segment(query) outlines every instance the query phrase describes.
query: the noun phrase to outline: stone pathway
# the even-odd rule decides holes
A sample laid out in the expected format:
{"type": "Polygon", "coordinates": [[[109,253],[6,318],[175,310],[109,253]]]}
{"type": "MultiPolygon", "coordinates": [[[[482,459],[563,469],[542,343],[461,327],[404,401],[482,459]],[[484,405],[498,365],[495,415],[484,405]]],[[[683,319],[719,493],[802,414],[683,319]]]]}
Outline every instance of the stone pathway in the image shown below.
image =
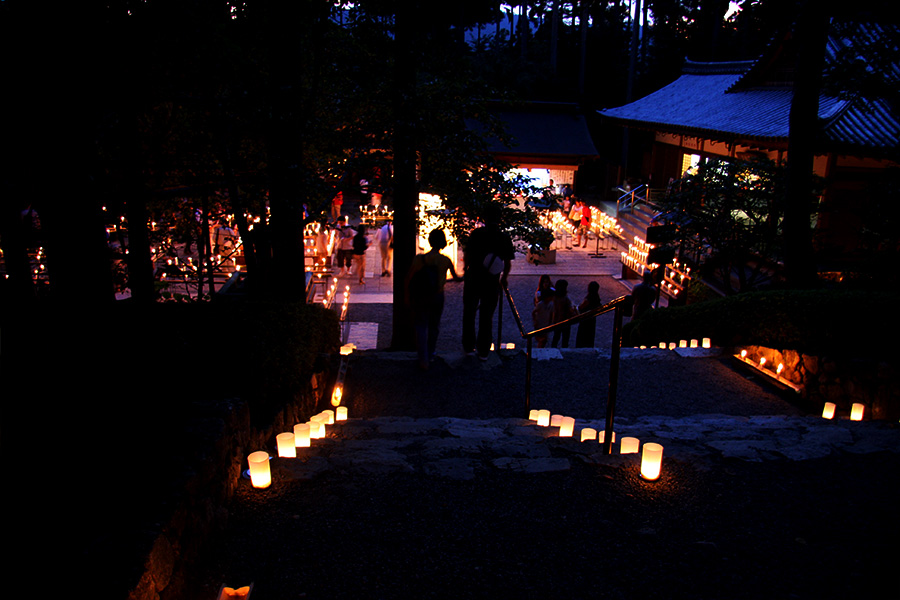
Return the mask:
{"type": "MultiPolygon", "coordinates": [[[[638,464],[639,454],[618,455],[618,444],[613,445],[613,455],[604,455],[597,440],[580,442],[580,430],[587,427],[602,431],[605,423],[593,421],[576,422],[575,433],[572,438],[560,438],[556,427],[541,427],[524,419],[485,419],[380,417],[371,419],[353,419],[330,426],[327,438],[312,441],[312,447],[299,450],[297,459],[273,459],[272,468],[277,477],[285,479],[310,479],[329,471],[377,474],[395,472],[414,472],[459,480],[468,480],[492,471],[531,473],[568,470],[574,461],[615,466],[638,464]]],[[[900,426],[883,422],[831,421],[814,417],[762,416],[743,417],[709,414],[679,418],[650,416],[616,421],[616,442],[624,436],[638,437],[642,443],[653,441],[664,445],[664,460],[688,461],[701,467],[711,459],[729,458],[747,461],[814,459],[841,453],[861,454],[884,451],[900,452],[900,426]]]]}

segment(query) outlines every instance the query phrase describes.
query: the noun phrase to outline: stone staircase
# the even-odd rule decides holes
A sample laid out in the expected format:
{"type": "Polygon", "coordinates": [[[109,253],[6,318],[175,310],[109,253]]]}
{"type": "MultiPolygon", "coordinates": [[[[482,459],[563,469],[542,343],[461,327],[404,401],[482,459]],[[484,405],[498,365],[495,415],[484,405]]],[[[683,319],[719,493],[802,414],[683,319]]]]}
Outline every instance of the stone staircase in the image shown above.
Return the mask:
{"type": "Polygon", "coordinates": [[[647,231],[652,219],[657,212],[655,209],[639,202],[630,212],[620,212],[617,217],[617,223],[622,227],[624,240],[626,244],[633,243],[635,235],[646,240],[647,231]]]}

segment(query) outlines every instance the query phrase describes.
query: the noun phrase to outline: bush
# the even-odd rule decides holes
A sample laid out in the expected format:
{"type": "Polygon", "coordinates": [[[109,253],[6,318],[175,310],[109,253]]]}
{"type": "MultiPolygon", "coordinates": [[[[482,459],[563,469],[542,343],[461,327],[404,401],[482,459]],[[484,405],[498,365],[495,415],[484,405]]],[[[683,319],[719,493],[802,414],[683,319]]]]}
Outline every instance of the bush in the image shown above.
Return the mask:
{"type": "Polygon", "coordinates": [[[750,292],[716,300],[710,300],[685,306],[653,310],[623,327],[623,344],[628,346],[647,345],[709,336],[718,346],[758,345],[783,349],[792,349],[812,355],[834,355],[873,356],[895,360],[899,352],[889,338],[900,329],[896,309],[900,294],[892,292],[876,292],[821,290],[750,292]]]}

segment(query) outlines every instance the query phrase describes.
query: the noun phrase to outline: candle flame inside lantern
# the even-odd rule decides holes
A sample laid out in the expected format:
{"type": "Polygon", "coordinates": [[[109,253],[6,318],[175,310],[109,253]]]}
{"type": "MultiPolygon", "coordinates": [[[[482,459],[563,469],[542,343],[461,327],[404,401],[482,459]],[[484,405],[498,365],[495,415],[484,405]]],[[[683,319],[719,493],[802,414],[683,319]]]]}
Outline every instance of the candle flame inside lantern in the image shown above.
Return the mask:
{"type": "Polygon", "coordinates": [[[342,389],[339,385],[334,388],[331,400],[331,404],[334,406],[340,406],[342,399],[342,389]]]}
{"type": "Polygon", "coordinates": [[[853,403],[851,409],[851,414],[850,419],[856,421],[861,421],[863,417],[864,411],[864,405],[860,403],[853,403]]]}
{"type": "Polygon", "coordinates": [[[823,409],[822,417],[826,419],[832,419],[835,414],[836,405],[831,402],[825,402],[823,409]]]}
{"type": "Polygon", "coordinates": [[[251,483],[255,488],[267,488],[271,483],[271,474],[269,466],[269,457],[267,453],[263,451],[252,452],[248,457],[248,460],[251,483]]]}
{"type": "Polygon", "coordinates": [[[658,479],[661,471],[661,463],[663,448],[659,443],[645,443],[643,449],[641,467],[641,477],[650,481],[658,479]]]}

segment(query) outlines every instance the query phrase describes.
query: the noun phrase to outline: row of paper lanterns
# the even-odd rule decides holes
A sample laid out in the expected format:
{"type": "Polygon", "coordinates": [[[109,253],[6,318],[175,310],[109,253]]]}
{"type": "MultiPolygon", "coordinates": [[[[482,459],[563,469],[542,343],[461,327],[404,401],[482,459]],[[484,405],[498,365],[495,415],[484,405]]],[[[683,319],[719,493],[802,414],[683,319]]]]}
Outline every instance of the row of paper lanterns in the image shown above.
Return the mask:
{"type": "MultiPolygon", "coordinates": [[[[853,403],[851,407],[850,420],[857,421],[862,421],[865,409],[864,404],[860,403],[853,403]]],[[[832,402],[824,402],[822,417],[826,419],[833,419],[836,412],[836,404],[832,402]]]]}
{"type": "MultiPolygon", "coordinates": [[[[297,448],[308,447],[312,446],[312,440],[326,437],[326,426],[347,420],[348,416],[347,406],[339,406],[334,410],[326,410],[312,417],[308,422],[295,424],[293,431],[280,433],[276,437],[277,455],[282,458],[297,458],[297,448]]],[[[248,456],[249,472],[251,483],[254,488],[267,488],[271,483],[271,472],[269,464],[270,456],[266,451],[255,451],[248,456]]]]}
{"type": "MultiPolygon", "coordinates": [[[[559,428],[559,437],[574,437],[575,418],[556,414],[551,414],[549,410],[531,410],[529,414],[529,420],[535,422],[538,426],[559,428]]],[[[657,443],[649,442],[643,444],[643,449],[641,453],[641,477],[649,481],[656,480],[660,476],[663,447],[657,443]]],[[[622,437],[620,441],[620,454],[629,454],[638,453],[641,448],[640,439],[633,437],[622,437]]],[[[598,440],[601,444],[605,442],[605,431],[598,431],[593,428],[582,428],[580,432],[580,442],[598,440]]],[[[615,431],[613,432],[611,443],[616,443],[615,431]]]]}

